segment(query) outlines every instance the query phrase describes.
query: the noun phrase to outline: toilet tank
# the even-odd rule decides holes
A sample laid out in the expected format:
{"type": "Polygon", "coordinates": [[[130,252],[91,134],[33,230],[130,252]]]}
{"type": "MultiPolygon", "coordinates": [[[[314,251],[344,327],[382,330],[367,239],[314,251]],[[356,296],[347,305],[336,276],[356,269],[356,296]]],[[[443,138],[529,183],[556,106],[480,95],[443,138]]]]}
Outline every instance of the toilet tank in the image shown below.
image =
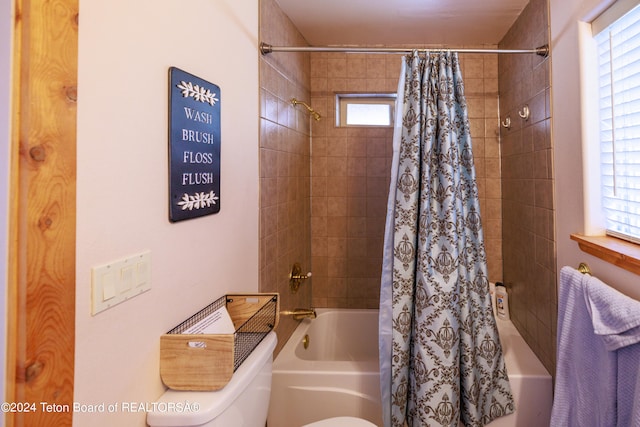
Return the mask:
{"type": "Polygon", "coordinates": [[[151,427],[169,426],[176,427],[190,427],[194,426],[211,427],[253,427],[265,425],[267,417],[271,387],[273,352],[277,342],[276,334],[272,330],[261,342],[234,373],[231,379],[224,388],[216,391],[188,391],[168,390],[161,396],[159,400],[150,405],[151,409],[147,414],[147,424],[151,427]]]}

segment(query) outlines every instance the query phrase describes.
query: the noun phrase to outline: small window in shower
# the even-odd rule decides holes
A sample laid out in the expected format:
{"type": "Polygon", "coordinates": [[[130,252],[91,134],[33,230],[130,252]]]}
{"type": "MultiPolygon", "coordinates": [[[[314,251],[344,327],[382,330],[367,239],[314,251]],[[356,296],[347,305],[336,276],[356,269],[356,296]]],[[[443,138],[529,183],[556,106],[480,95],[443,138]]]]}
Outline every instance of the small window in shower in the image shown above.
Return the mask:
{"type": "Polygon", "coordinates": [[[340,127],[353,126],[376,126],[389,127],[393,126],[396,100],[396,94],[336,94],[336,125],[340,127]]]}

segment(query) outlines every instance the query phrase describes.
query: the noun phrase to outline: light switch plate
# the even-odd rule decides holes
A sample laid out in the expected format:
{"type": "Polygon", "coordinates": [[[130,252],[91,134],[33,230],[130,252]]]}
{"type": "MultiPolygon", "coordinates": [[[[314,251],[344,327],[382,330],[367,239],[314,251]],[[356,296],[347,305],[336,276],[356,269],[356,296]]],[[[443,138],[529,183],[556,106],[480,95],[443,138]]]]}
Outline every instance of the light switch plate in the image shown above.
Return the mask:
{"type": "Polygon", "coordinates": [[[95,315],[105,310],[147,291],[151,288],[151,254],[149,250],[129,257],[113,261],[107,264],[96,266],[92,268],[92,315],[95,315]]]}

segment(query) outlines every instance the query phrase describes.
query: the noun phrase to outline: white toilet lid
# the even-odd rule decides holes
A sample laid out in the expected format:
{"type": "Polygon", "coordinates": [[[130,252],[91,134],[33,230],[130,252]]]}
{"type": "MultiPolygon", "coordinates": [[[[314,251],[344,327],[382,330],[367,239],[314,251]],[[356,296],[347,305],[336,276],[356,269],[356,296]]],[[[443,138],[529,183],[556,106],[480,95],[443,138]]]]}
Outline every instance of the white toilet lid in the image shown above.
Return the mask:
{"type": "Polygon", "coordinates": [[[335,417],[308,424],[302,427],[376,427],[374,424],[366,420],[360,418],[350,417],[335,417]]]}

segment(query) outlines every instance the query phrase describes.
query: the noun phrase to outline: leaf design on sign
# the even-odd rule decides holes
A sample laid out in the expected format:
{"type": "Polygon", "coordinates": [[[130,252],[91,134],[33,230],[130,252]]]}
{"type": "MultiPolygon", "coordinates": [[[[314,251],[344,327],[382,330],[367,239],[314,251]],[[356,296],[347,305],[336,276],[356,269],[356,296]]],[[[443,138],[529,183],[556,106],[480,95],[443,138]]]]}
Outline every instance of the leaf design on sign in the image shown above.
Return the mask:
{"type": "Polygon", "coordinates": [[[216,201],[219,200],[219,197],[215,195],[214,191],[207,193],[201,192],[190,195],[185,193],[177,204],[182,207],[182,210],[187,210],[199,209],[211,206],[217,204],[216,201]]]}
{"type": "Polygon", "coordinates": [[[220,100],[216,96],[216,94],[205,88],[198,85],[194,85],[190,82],[181,81],[181,82],[175,86],[180,89],[183,97],[193,97],[197,101],[207,103],[213,106],[220,100]]]}

